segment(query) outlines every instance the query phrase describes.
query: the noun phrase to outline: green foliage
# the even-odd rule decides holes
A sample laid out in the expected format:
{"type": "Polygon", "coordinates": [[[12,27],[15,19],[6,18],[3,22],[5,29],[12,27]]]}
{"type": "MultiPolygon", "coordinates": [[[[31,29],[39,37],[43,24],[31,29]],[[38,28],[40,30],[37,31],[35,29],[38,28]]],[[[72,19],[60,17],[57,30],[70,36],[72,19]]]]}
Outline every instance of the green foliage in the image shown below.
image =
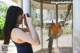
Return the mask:
{"type": "Polygon", "coordinates": [[[5,5],[0,5],[0,11],[2,12],[6,12],[8,7],[7,5],[3,6],[5,5]]]}
{"type": "Polygon", "coordinates": [[[40,21],[36,19],[33,19],[33,23],[36,27],[38,25],[39,26],[40,25],[40,21]]]}
{"type": "Polygon", "coordinates": [[[1,28],[0,31],[0,40],[3,39],[3,34],[1,28]]]}
{"type": "Polygon", "coordinates": [[[72,34],[72,23],[68,23],[68,25],[63,28],[63,34],[72,34]]]}
{"type": "Polygon", "coordinates": [[[0,17],[0,29],[3,29],[5,19],[2,17],[0,17]]]}
{"type": "Polygon", "coordinates": [[[7,5],[3,4],[0,3],[0,39],[3,39],[2,31],[4,26],[5,18],[8,7],[7,5]]]}
{"type": "Polygon", "coordinates": [[[0,6],[0,29],[3,29],[5,18],[8,7],[8,6],[3,4],[1,5],[0,6]]]}
{"type": "Polygon", "coordinates": [[[32,19],[32,23],[36,26],[40,26],[40,20],[37,19],[37,14],[36,13],[31,15],[32,19]]]}
{"type": "Polygon", "coordinates": [[[63,14],[60,14],[61,19],[63,20],[64,18],[63,14]]]}
{"type": "Polygon", "coordinates": [[[2,4],[1,6],[0,4],[0,16],[5,17],[7,9],[8,9],[8,5],[6,5],[2,4]]]}
{"type": "MultiPolygon", "coordinates": [[[[64,21],[65,17],[66,13],[67,15],[67,11],[65,10],[63,11],[65,12],[59,15],[61,19],[63,19],[64,21]]],[[[70,10],[67,20],[71,20],[72,18],[72,10],[70,10]]]]}
{"type": "Polygon", "coordinates": [[[64,29],[63,32],[63,34],[71,34],[72,32],[72,30],[70,29],[64,29]]]}

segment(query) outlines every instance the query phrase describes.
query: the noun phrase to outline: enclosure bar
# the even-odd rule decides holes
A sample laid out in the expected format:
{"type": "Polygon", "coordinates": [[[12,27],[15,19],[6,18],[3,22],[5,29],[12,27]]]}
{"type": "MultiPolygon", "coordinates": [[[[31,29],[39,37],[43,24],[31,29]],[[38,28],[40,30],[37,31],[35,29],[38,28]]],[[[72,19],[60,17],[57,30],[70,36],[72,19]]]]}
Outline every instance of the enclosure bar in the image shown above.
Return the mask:
{"type": "Polygon", "coordinates": [[[58,4],[56,4],[56,23],[58,23],[58,4]]]}
{"type": "Polygon", "coordinates": [[[51,0],[51,4],[67,4],[74,3],[72,1],[60,2],[52,2],[51,0]]]}
{"type": "MultiPolygon", "coordinates": [[[[58,22],[58,4],[56,4],[56,25],[58,22]]],[[[58,37],[56,40],[56,45],[58,48],[58,37]]]]}
{"type": "Polygon", "coordinates": [[[43,51],[43,0],[40,0],[40,9],[41,21],[41,48],[43,51]]]}

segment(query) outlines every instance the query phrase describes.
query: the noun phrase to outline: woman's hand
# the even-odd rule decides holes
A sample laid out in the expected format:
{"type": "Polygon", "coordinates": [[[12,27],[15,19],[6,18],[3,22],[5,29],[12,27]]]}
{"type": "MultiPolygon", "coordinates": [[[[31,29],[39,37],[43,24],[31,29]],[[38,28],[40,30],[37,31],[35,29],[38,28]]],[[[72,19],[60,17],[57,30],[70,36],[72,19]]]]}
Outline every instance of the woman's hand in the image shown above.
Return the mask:
{"type": "Polygon", "coordinates": [[[24,16],[24,23],[28,28],[26,17],[25,13],[24,16]]]}
{"type": "Polygon", "coordinates": [[[28,25],[31,24],[32,24],[32,20],[29,14],[26,14],[26,20],[28,25]]]}
{"type": "Polygon", "coordinates": [[[27,28],[22,30],[26,32],[28,32],[26,31],[30,32],[30,30],[27,23],[27,17],[25,13],[24,15],[24,24],[25,24],[27,28]]]}

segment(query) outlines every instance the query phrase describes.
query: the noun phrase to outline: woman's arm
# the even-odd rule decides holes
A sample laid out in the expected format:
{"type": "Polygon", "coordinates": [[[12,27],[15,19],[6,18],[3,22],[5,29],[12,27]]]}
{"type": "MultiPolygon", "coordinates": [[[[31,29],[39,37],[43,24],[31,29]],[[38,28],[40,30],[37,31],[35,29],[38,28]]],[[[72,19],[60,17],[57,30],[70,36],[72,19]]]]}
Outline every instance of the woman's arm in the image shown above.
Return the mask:
{"type": "Polygon", "coordinates": [[[25,32],[30,32],[30,30],[28,26],[25,14],[23,16],[25,26],[27,27],[25,28],[19,28],[25,32]]]}
{"type": "Polygon", "coordinates": [[[32,23],[32,21],[31,17],[28,17],[26,16],[27,23],[30,30],[31,36],[33,40],[37,43],[40,43],[40,41],[37,33],[32,23]]]}
{"type": "Polygon", "coordinates": [[[28,15],[30,14],[26,14],[24,15],[25,25],[29,28],[31,35],[32,38],[35,42],[40,43],[40,41],[37,33],[32,23],[32,20],[30,16],[28,15]]]}
{"type": "Polygon", "coordinates": [[[41,43],[37,41],[34,41],[30,33],[26,34],[25,32],[18,28],[14,28],[11,33],[12,36],[15,36],[24,42],[31,43],[29,44],[35,45],[39,45],[41,43]]]}
{"type": "Polygon", "coordinates": [[[33,45],[39,45],[40,43],[39,37],[33,25],[32,26],[32,21],[30,17],[29,19],[26,15],[26,18],[27,22],[26,22],[28,25],[30,32],[30,34],[27,34],[22,31],[23,30],[18,29],[18,28],[13,30],[13,35],[15,35],[20,39],[25,42],[27,42],[33,45]]]}

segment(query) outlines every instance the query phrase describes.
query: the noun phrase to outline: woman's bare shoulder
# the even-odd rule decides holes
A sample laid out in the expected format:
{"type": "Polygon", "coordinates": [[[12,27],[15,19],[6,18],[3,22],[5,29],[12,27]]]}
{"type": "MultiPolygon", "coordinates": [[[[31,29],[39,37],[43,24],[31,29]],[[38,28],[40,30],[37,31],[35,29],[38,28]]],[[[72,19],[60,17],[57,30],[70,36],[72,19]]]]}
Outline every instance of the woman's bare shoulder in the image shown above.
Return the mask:
{"type": "Polygon", "coordinates": [[[20,33],[24,33],[21,29],[17,28],[13,28],[11,32],[11,34],[20,33]]]}
{"type": "Polygon", "coordinates": [[[21,29],[17,28],[13,28],[12,31],[14,32],[23,31],[21,29]]]}

